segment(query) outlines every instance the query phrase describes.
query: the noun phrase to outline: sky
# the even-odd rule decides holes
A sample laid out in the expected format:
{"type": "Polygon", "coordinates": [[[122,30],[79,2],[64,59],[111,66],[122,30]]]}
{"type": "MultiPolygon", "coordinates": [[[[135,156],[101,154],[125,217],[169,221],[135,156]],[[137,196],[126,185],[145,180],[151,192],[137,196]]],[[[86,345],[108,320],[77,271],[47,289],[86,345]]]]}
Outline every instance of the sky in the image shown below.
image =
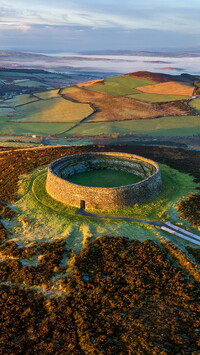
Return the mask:
{"type": "Polygon", "coordinates": [[[155,51],[200,50],[200,0],[77,0],[35,0],[31,2],[26,0],[0,0],[0,50],[12,50],[40,52],[72,52],[99,50],[129,50],[138,51],[142,50],[155,51]]]}

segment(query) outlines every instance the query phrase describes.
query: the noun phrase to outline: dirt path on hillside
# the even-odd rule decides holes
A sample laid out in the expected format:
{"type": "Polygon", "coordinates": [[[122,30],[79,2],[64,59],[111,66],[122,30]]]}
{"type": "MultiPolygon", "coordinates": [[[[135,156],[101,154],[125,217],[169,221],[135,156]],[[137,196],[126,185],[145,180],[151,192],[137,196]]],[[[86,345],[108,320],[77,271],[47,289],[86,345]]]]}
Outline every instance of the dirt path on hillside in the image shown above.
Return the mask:
{"type": "Polygon", "coordinates": [[[162,222],[156,221],[152,221],[136,219],[128,217],[118,216],[104,215],[100,214],[96,214],[90,213],[84,210],[84,209],[80,209],[76,211],[76,214],[85,216],[90,217],[98,218],[111,219],[115,219],[132,222],[137,222],[151,225],[160,227],[166,225],[162,222]]]}

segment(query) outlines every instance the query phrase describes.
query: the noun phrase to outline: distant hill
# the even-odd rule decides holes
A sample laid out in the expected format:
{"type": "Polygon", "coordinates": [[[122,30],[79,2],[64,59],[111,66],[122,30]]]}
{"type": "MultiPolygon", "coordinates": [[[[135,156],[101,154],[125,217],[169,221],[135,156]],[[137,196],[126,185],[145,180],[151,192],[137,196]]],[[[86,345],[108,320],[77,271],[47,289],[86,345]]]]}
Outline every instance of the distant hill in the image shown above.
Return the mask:
{"type": "Polygon", "coordinates": [[[125,74],[125,76],[133,77],[136,78],[136,77],[141,79],[148,80],[152,80],[158,82],[158,83],[172,81],[185,82],[192,83],[196,80],[199,80],[200,76],[197,76],[184,73],[180,75],[175,75],[159,73],[154,73],[147,71],[139,71],[137,72],[125,74]]]}
{"type": "Polygon", "coordinates": [[[157,57],[172,57],[176,58],[185,57],[200,57],[200,52],[194,53],[189,53],[185,52],[181,53],[171,52],[167,52],[147,51],[141,51],[121,50],[97,50],[95,51],[85,51],[77,52],[81,55],[118,55],[137,56],[157,57]]]}

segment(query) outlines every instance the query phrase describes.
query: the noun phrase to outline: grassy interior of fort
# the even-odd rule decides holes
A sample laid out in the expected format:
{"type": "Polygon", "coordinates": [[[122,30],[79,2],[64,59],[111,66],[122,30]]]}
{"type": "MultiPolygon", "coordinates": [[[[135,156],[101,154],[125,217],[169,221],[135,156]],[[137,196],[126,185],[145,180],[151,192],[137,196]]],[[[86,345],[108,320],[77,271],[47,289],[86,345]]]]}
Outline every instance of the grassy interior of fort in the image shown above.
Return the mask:
{"type": "Polygon", "coordinates": [[[99,169],[97,170],[82,172],[72,175],[71,176],[67,178],[67,180],[73,183],[86,186],[95,187],[118,187],[120,186],[134,184],[142,180],[140,176],[130,173],[124,171],[109,169],[99,169]]]}
{"type": "MultiPolygon", "coordinates": [[[[12,238],[17,239],[19,244],[22,245],[38,240],[43,241],[50,241],[56,238],[65,239],[70,248],[76,250],[80,250],[87,240],[98,236],[109,235],[123,236],[125,235],[131,239],[135,238],[142,241],[150,237],[159,243],[163,239],[168,239],[172,240],[179,245],[183,245],[186,243],[178,237],[170,236],[164,232],[153,227],[139,223],[132,223],[124,221],[110,220],[106,219],[100,220],[90,217],[76,216],[76,208],[61,203],[52,198],[46,191],[45,185],[46,181],[47,168],[41,167],[20,179],[19,190],[19,199],[15,206],[18,210],[18,214],[9,223],[12,233],[12,238]]],[[[187,174],[182,173],[165,165],[160,164],[160,168],[163,182],[163,190],[158,196],[144,203],[132,206],[133,207],[118,210],[106,211],[111,215],[116,215],[141,219],[154,220],[169,220],[182,223],[187,229],[188,223],[181,220],[176,209],[177,201],[183,196],[187,196],[190,192],[194,191],[197,186],[192,177],[187,174]]],[[[90,210],[93,212],[102,213],[102,211],[96,210],[90,210]]]]}

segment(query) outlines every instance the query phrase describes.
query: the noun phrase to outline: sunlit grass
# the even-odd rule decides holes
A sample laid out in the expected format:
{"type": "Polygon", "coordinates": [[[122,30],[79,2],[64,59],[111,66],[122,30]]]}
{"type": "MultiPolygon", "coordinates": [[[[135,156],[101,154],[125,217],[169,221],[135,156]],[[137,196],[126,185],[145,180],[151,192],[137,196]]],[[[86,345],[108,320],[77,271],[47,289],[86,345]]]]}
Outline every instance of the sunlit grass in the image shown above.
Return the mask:
{"type": "Polygon", "coordinates": [[[115,211],[114,214],[116,215],[120,213],[125,216],[130,217],[142,219],[154,220],[165,221],[166,218],[176,218],[174,209],[176,203],[182,196],[187,195],[189,192],[194,191],[197,186],[193,181],[192,177],[186,174],[180,172],[165,165],[160,164],[160,168],[162,177],[163,184],[163,188],[160,194],[156,197],[141,204],[135,205],[132,207],[120,210],[115,211]]]}
{"type": "Polygon", "coordinates": [[[104,83],[96,85],[95,84],[88,87],[86,88],[89,90],[100,92],[105,92],[105,93],[114,95],[118,96],[137,93],[139,92],[135,89],[137,86],[148,85],[152,84],[154,82],[150,81],[141,79],[133,78],[126,76],[116,76],[118,77],[109,78],[104,80],[104,83]]]}
{"type": "Polygon", "coordinates": [[[146,134],[152,136],[185,136],[200,135],[200,116],[178,116],[176,117],[164,117],[153,119],[138,120],[134,120],[111,122],[106,122],[86,123],[80,125],[72,129],[69,133],[69,135],[82,136],[94,136],[102,134],[107,135],[114,134],[112,133],[127,134],[131,133],[134,134],[146,134]]]}
{"type": "Polygon", "coordinates": [[[185,84],[172,81],[168,81],[170,82],[158,83],[147,86],[138,86],[138,88],[137,89],[143,92],[148,93],[162,94],[171,95],[178,95],[178,96],[182,95],[186,96],[190,96],[193,94],[194,88],[195,87],[191,86],[185,84]]]}
{"type": "Polygon", "coordinates": [[[59,97],[55,97],[50,99],[37,101],[28,105],[21,106],[16,108],[16,116],[15,118],[16,122],[78,122],[92,113],[93,111],[89,104],[75,103],[64,99],[59,97]]]}
{"type": "Polygon", "coordinates": [[[67,131],[77,123],[92,113],[93,113],[93,110],[88,103],[75,103],[60,97],[51,97],[56,92],[43,93],[45,98],[50,95],[50,99],[39,100],[31,102],[32,98],[27,95],[23,95],[21,102],[19,97],[13,99],[12,104],[18,105],[15,107],[0,107],[0,128],[1,134],[18,135],[56,135],[67,131]]]}
{"type": "Polygon", "coordinates": [[[90,140],[86,138],[76,138],[71,137],[67,138],[58,137],[56,138],[49,139],[48,144],[53,145],[85,145],[92,144],[94,143],[90,140]]]}
{"type": "Polygon", "coordinates": [[[57,97],[59,97],[58,95],[58,91],[60,90],[56,89],[54,90],[50,90],[42,92],[36,93],[34,95],[39,98],[42,99],[49,99],[57,97]]]}
{"type": "Polygon", "coordinates": [[[35,122],[31,123],[17,122],[8,122],[8,117],[0,117],[0,130],[1,134],[18,135],[53,135],[60,134],[64,132],[74,126],[74,124],[72,123],[64,123],[56,124],[52,122],[53,123],[39,123],[35,122]]]}
{"type": "Polygon", "coordinates": [[[0,120],[5,117],[8,116],[8,117],[12,117],[14,114],[14,108],[8,106],[6,107],[0,107],[0,120]]]}
{"type": "Polygon", "coordinates": [[[139,93],[141,94],[132,95],[128,95],[128,97],[132,97],[132,98],[147,102],[153,102],[151,103],[162,102],[167,102],[179,100],[187,100],[191,97],[187,96],[171,95],[158,94],[146,93],[139,93]]]}
{"type": "MultiPolygon", "coordinates": [[[[76,250],[80,250],[84,241],[88,238],[95,238],[99,236],[105,235],[126,236],[132,239],[144,240],[148,238],[159,240],[166,237],[163,232],[151,226],[138,223],[114,220],[94,218],[76,215],[76,208],[61,203],[55,200],[47,193],[45,188],[47,168],[40,168],[22,178],[19,188],[19,200],[16,205],[19,210],[18,217],[14,219],[10,222],[12,227],[13,235],[18,241],[23,243],[27,240],[50,240],[58,238],[62,239],[66,238],[67,244],[76,250]]],[[[91,212],[136,218],[150,220],[170,220],[175,223],[179,218],[175,207],[177,202],[183,195],[187,196],[190,192],[195,190],[196,185],[191,176],[179,172],[164,165],[161,165],[161,170],[163,182],[163,190],[158,196],[142,204],[135,205],[129,208],[112,211],[107,211],[89,210],[91,212]]]]}
{"type": "Polygon", "coordinates": [[[200,113],[200,98],[196,98],[198,99],[194,99],[189,102],[189,105],[193,108],[199,113],[200,113]]]}
{"type": "MultiPolygon", "coordinates": [[[[192,191],[195,191],[197,184],[193,182],[193,178],[186,174],[182,173],[163,164],[160,165],[160,166],[163,183],[163,188],[160,194],[152,199],[142,204],[136,204],[131,207],[114,211],[112,210],[108,212],[112,215],[121,215],[138,218],[144,219],[144,218],[152,220],[152,219],[156,219],[160,220],[166,216],[170,209],[174,204],[179,199],[184,195],[186,195],[192,191]]],[[[31,192],[39,203],[57,212],[68,213],[73,216],[76,208],[71,207],[55,200],[46,192],[45,183],[46,185],[46,173],[43,173],[35,178],[32,183],[31,192]]],[[[102,210],[98,212],[102,212],[102,210]]]]}
{"type": "Polygon", "coordinates": [[[39,145],[37,143],[29,142],[27,140],[27,143],[23,142],[8,142],[10,141],[4,142],[6,141],[2,142],[0,139],[0,147],[7,148],[11,148],[9,147],[16,148],[26,148],[35,146],[39,145]]]}
{"type": "Polygon", "coordinates": [[[30,94],[25,94],[21,95],[17,95],[15,96],[10,100],[6,100],[6,104],[13,106],[23,105],[26,104],[36,101],[38,101],[38,99],[32,95],[30,94]]]}

